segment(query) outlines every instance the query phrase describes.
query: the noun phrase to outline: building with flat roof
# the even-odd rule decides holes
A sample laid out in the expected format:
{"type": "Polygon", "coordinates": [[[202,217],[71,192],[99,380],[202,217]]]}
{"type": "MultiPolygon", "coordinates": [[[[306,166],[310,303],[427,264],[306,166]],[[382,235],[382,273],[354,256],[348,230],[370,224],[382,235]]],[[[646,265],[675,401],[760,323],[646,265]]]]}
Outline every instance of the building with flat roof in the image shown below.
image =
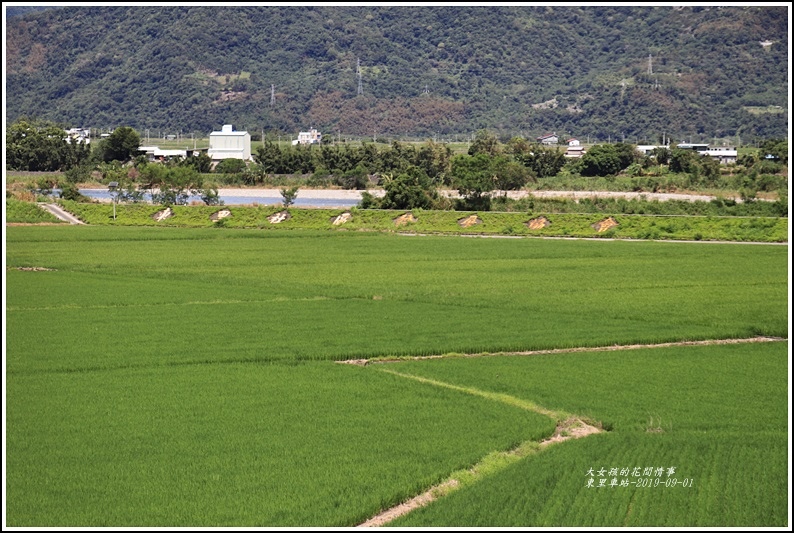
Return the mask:
{"type": "Polygon", "coordinates": [[[208,154],[212,160],[216,161],[226,159],[241,159],[247,161],[252,160],[251,151],[251,137],[249,133],[245,131],[235,131],[232,125],[223,125],[221,131],[214,131],[210,133],[208,154]]]}
{"type": "Polygon", "coordinates": [[[292,143],[294,145],[303,144],[320,144],[322,139],[322,134],[313,128],[306,132],[299,132],[297,140],[293,140],[292,143]]]}

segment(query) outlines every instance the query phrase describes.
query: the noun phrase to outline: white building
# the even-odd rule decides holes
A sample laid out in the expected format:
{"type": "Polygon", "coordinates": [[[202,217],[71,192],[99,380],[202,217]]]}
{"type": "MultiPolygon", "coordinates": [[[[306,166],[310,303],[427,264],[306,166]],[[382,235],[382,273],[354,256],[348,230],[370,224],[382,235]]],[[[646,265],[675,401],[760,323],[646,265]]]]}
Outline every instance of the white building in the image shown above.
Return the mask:
{"type": "Polygon", "coordinates": [[[322,134],[315,129],[313,127],[310,131],[306,132],[299,132],[297,140],[293,140],[292,143],[294,145],[303,144],[301,145],[310,144],[319,144],[322,139],[322,134]]]}
{"type": "Polygon", "coordinates": [[[233,125],[223,125],[222,130],[212,132],[209,137],[209,145],[208,154],[212,160],[235,159],[241,159],[247,161],[252,159],[251,152],[251,137],[249,133],[244,131],[234,131],[233,125]]]}
{"type": "Polygon", "coordinates": [[[558,144],[559,139],[556,133],[550,133],[552,134],[547,134],[537,137],[536,141],[541,144],[546,145],[554,145],[558,144]]]}
{"type": "Polygon", "coordinates": [[[139,146],[138,151],[144,153],[149,161],[164,161],[175,158],[183,159],[187,157],[187,150],[165,150],[155,146],[139,146]]]}
{"type": "Polygon", "coordinates": [[[683,149],[687,149],[695,151],[702,156],[708,156],[722,164],[736,163],[738,152],[735,147],[711,147],[707,144],[680,143],[675,148],[683,149]]]}
{"type": "Polygon", "coordinates": [[[657,148],[664,148],[669,149],[669,146],[661,145],[637,145],[635,149],[644,155],[647,156],[651,155],[652,151],[657,148]]]}
{"type": "Polygon", "coordinates": [[[67,133],[65,139],[67,143],[76,142],[81,142],[86,144],[90,144],[91,138],[90,140],[91,134],[90,129],[82,128],[72,128],[64,131],[67,133]]]}
{"type": "Polygon", "coordinates": [[[709,147],[706,152],[699,152],[703,155],[707,155],[716,160],[721,164],[725,164],[736,163],[738,154],[738,150],[734,147],[709,147]]]}

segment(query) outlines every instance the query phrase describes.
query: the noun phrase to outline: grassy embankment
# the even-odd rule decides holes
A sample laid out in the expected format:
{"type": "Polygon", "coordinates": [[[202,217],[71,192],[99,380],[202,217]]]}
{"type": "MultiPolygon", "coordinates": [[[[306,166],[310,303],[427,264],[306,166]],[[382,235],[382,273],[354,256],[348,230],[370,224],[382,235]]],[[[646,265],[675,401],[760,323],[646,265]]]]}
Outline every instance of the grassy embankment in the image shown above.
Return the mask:
{"type": "Polygon", "coordinates": [[[51,223],[65,223],[47,211],[44,210],[34,203],[17,200],[13,198],[6,198],[6,221],[12,223],[28,223],[32,224],[51,223]]]}
{"type": "Polygon", "coordinates": [[[786,242],[788,237],[788,219],[775,217],[680,217],[629,215],[616,215],[611,219],[618,225],[601,224],[609,218],[606,214],[559,214],[531,215],[526,213],[435,211],[412,210],[414,221],[399,223],[395,220],[408,212],[401,211],[349,209],[289,209],[290,219],[274,222],[270,217],[285,210],[277,206],[173,206],[173,216],[162,220],[155,220],[154,215],[163,211],[164,207],[145,204],[117,206],[116,220],[112,215],[112,206],[105,204],[91,204],[63,201],[62,206],[88,224],[126,226],[162,226],[278,229],[359,230],[418,233],[470,234],[558,237],[674,240],[716,240],[750,242],[786,242]],[[334,225],[336,217],[348,211],[352,216],[342,224],[334,225]],[[216,221],[210,218],[222,211],[227,211],[231,215],[216,221]],[[474,224],[467,226],[463,223],[470,217],[474,224]]]}

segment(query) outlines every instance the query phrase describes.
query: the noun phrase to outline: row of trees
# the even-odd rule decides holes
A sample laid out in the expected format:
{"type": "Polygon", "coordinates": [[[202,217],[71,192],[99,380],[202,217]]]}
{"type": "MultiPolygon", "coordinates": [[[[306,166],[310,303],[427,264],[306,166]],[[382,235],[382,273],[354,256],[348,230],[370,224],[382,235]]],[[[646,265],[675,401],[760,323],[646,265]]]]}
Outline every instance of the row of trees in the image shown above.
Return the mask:
{"type": "Polygon", "coordinates": [[[79,166],[93,163],[130,160],[136,153],[140,145],[140,136],[132,127],[119,127],[107,138],[100,140],[93,149],[90,143],[68,139],[64,129],[52,122],[23,118],[11,124],[6,131],[6,169],[13,170],[39,172],[67,171],[79,166]]]}
{"type": "MultiPolygon", "coordinates": [[[[367,143],[360,146],[332,145],[283,147],[268,140],[254,152],[255,164],[231,158],[220,162],[214,170],[253,185],[259,184],[276,174],[312,174],[314,184],[331,183],[350,189],[367,189],[374,180],[382,185],[387,193],[379,199],[366,194],[362,206],[388,208],[450,208],[450,201],[436,192],[440,187],[457,189],[462,198],[454,208],[489,210],[493,191],[519,190],[531,182],[556,176],[564,169],[567,174],[587,177],[613,176],[623,172],[631,176],[641,177],[646,167],[666,165],[671,172],[689,174],[696,185],[713,186],[720,180],[720,164],[691,150],[658,147],[648,156],[639,153],[633,144],[619,143],[592,146],[580,159],[567,159],[561,149],[542,146],[517,136],[503,143],[491,131],[479,131],[466,153],[454,155],[449,145],[429,141],[419,146],[395,142],[383,149],[367,143]]],[[[185,203],[189,197],[201,191],[208,202],[217,203],[217,189],[203,189],[203,176],[210,171],[212,161],[206,153],[168,164],[148,163],[138,152],[141,137],[130,127],[120,127],[91,150],[87,144],[66,142],[64,130],[52,124],[23,121],[12,124],[7,135],[8,168],[23,170],[65,170],[66,181],[73,184],[88,181],[98,168],[105,182],[116,181],[126,186],[119,199],[137,201],[136,191],[148,188],[153,200],[160,203],[185,203]],[[123,168],[121,163],[134,162],[133,168],[123,168]]],[[[751,182],[763,171],[774,175],[778,164],[756,155],[742,157],[741,164],[752,168],[751,182]]],[[[760,153],[787,163],[787,140],[771,139],[765,142],[760,153]]]]}

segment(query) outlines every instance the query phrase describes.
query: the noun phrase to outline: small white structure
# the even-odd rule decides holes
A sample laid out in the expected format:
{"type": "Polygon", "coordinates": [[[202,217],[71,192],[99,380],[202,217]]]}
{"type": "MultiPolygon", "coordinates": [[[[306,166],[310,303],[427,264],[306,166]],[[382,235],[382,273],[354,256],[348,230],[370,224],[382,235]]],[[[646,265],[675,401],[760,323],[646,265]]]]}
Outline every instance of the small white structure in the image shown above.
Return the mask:
{"type": "Polygon", "coordinates": [[[251,137],[249,133],[245,131],[234,131],[233,125],[223,125],[221,131],[215,131],[210,134],[208,154],[212,160],[216,161],[226,159],[241,159],[247,161],[251,160],[251,137]]]}
{"type": "Polygon", "coordinates": [[[67,133],[65,139],[67,143],[77,142],[81,142],[86,144],[90,144],[91,138],[90,140],[91,134],[90,129],[82,128],[72,128],[64,131],[67,133]]]}
{"type": "Polygon", "coordinates": [[[661,145],[637,145],[635,149],[645,156],[649,156],[654,149],[659,148],[664,148],[669,149],[669,146],[661,145]]]}
{"type": "Polygon", "coordinates": [[[736,163],[738,154],[736,147],[709,147],[706,152],[699,152],[703,155],[707,155],[716,160],[721,164],[725,164],[736,163]]]}
{"type": "Polygon", "coordinates": [[[559,139],[556,133],[546,134],[541,136],[536,139],[538,143],[545,145],[554,145],[558,144],[559,139]]]}
{"type": "Polygon", "coordinates": [[[583,146],[569,146],[565,152],[564,156],[568,158],[581,158],[586,152],[583,146]]]}
{"type": "Polygon", "coordinates": [[[304,144],[319,144],[322,139],[322,134],[313,128],[306,132],[300,132],[298,135],[298,139],[292,141],[292,145],[304,144]]]}
{"type": "Polygon", "coordinates": [[[567,142],[568,146],[572,147],[575,146],[580,146],[580,142],[578,139],[572,138],[570,139],[568,139],[567,142]]]}
{"type": "Polygon", "coordinates": [[[169,150],[161,149],[156,146],[139,146],[138,151],[144,153],[149,161],[165,161],[174,158],[184,159],[187,155],[187,150],[169,150]]]}

